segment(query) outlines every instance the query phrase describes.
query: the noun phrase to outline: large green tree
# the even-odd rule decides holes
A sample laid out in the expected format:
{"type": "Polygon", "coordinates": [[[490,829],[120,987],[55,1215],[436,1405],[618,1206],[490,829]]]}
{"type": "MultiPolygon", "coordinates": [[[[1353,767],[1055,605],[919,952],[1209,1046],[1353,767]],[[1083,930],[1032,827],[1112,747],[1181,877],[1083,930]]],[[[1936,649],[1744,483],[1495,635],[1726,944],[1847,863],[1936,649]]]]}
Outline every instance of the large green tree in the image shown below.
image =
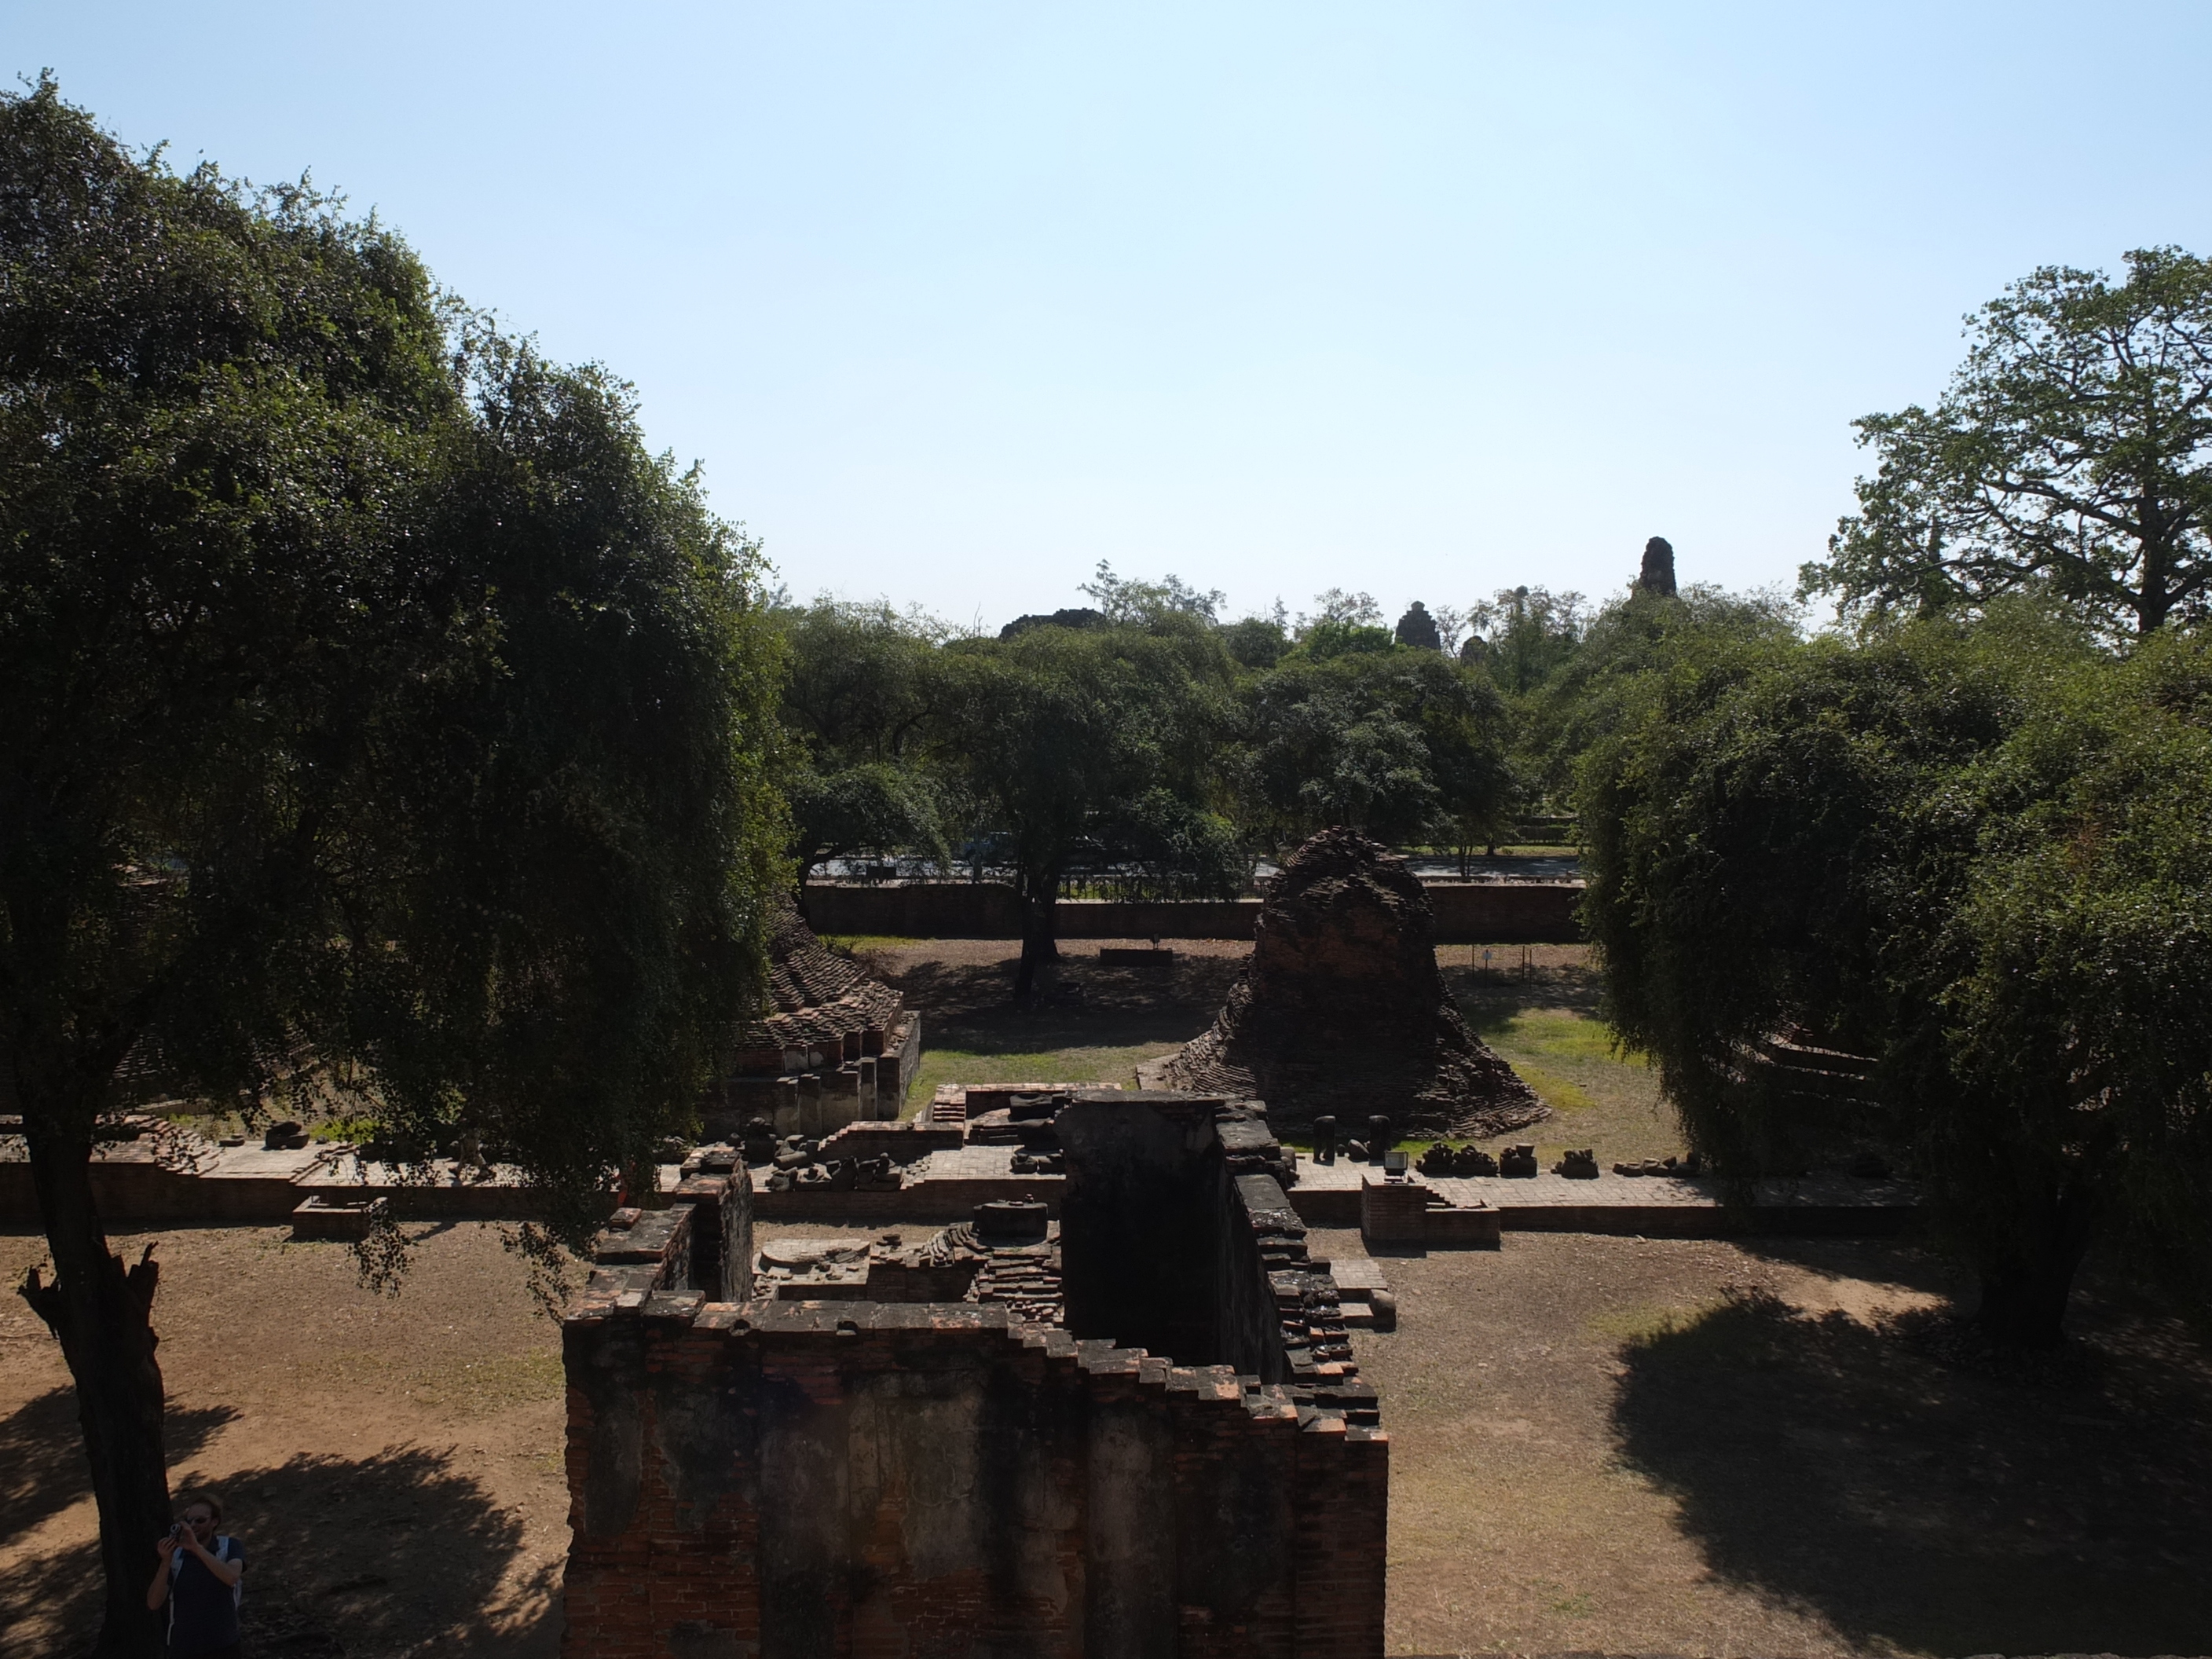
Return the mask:
{"type": "Polygon", "coordinates": [[[1194,617],[1170,615],[1151,628],[1030,628],[1007,640],[963,640],[945,647],[947,713],[939,732],[948,763],[959,769],[989,829],[1001,834],[1024,908],[1024,938],[1015,996],[1024,1002],[1035,995],[1040,975],[1057,957],[1055,903],[1070,876],[1135,873],[1151,890],[1192,896],[1232,897],[1244,872],[1230,824],[1214,805],[1221,789],[1211,763],[1229,726],[1230,660],[1212,630],[1194,617]]]}
{"type": "Polygon", "coordinates": [[[1523,586],[1498,592],[1492,599],[1473,605],[1464,618],[1472,631],[1459,653],[1462,661],[1483,667],[1500,691],[1522,698],[1538,690],[1560,672],[1575,653],[1591,621],[1583,594],[1571,591],[1555,594],[1547,588],[1523,586]]]}
{"type": "Polygon", "coordinates": [[[860,854],[915,851],[944,858],[950,777],[933,761],[928,738],[944,708],[944,678],[935,653],[945,630],[925,618],[896,613],[887,606],[822,599],[807,607],[780,612],[778,621],[789,644],[790,672],[783,695],[783,721],[793,739],[785,776],[793,826],[793,849],[803,905],[805,881],[824,862],[860,854]]]}
{"type": "MultiPolygon", "coordinates": [[[[1505,753],[1507,710],[1486,679],[1437,651],[1394,645],[1379,628],[1379,649],[1347,649],[1316,661],[1302,648],[1272,672],[1249,678],[1243,687],[1245,745],[1232,770],[1240,780],[1246,833],[1258,844],[1278,848],[1295,844],[1321,828],[1346,823],[1385,841],[1407,843],[1455,832],[1479,839],[1512,808],[1513,787],[1505,753]]],[[[1314,635],[1330,641],[1323,623],[1314,635]]]]}
{"type": "Polygon", "coordinates": [[[305,1076],[422,1150],[465,1142],[522,1166],[544,1194],[555,1231],[580,1237],[605,1179],[687,1116],[730,1008],[758,994],[760,907],[777,873],[781,830],[759,758],[774,709],[777,650],[753,602],[752,556],[641,443],[625,390],[599,374],[556,369],[447,306],[401,241],[301,189],[251,194],[204,166],[185,177],[129,153],[46,84],[0,100],[0,1075],[21,1115],[52,1262],[22,1291],[58,1339],[76,1386],[108,1584],[100,1652],[137,1656],[160,1646],[143,1593],[168,1514],[151,1261],[127,1268],[110,1248],[88,1173],[127,1057],[182,1091],[249,1104],[305,1076]]]}
{"type": "Polygon", "coordinates": [[[1981,1278],[1981,1323],[2008,1343],[2057,1342],[2075,1267],[2095,1237],[2142,1246],[2141,1259],[2180,1267],[2201,1293],[2212,1258],[2212,1042],[2201,1012],[2212,986],[2212,662],[2201,639],[2178,633],[2128,660],[2104,654],[2072,626],[2002,604],[1978,624],[1926,621],[1856,645],[1682,630],[1641,676],[1585,766],[1581,805],[1591,890],[1584,910],[1604,966],[1612,1020],[1627,1044],[1653,1055],[1694,1142],[1739,1179],[1867,1146],[1888,1148],[1923,1185],[1936,1221],[1981,1278]],[[1871,1060],[1867,1084],[1839,1098],[1767,1058],[1790,1033],[1871,1060]]]}
{"type": "Polygon", "coordinates": [[[2053,266],[2037,270],[1968,319],[1969,354],[1939,404],[1858,420],[1859,440],[1880,458],[1875,476],[1858,481],[1859,512],[1842,520],[1828,560],[1803,568],[1806,592],[1836,594],[1846,613],[1872,616],[1981,604],[2001,593],[2041,591],[2112,633],[2148,634],[2172,618],[2205,615],[2212,575],[2212,264],[2173,247],[2130,252],[2126,281],[2114,285],[2103,274],[2053,266]]]}
{"type": "Polygon", "coordinates": [[[1559,806],[1571,806],[1581,759],[1626,720],[1630,704],[1641,694],[1641,677],[1668,664],[1691,639],[1710,649],[1718,640],[1784,645],[1800,638],[1796,609],[1771,593],[1735,594],[1703,584],[1684,587],[1676,594],[1656,593],[1638,586],[1607,603],[1581,625],[1570,649],[1553,651],[1545,671],[1525,694],[1512,696],[1515,771],[1527,798],[1559,806]]]}

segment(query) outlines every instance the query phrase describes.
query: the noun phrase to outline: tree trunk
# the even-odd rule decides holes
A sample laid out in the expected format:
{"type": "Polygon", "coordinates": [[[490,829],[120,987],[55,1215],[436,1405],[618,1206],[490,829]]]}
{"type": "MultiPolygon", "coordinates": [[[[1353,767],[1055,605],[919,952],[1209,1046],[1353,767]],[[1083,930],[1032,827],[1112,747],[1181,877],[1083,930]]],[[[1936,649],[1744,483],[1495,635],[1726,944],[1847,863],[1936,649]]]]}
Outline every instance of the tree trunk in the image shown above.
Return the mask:
{"type": "Polygon", "coordinates": [[[2054,1349],[2063,1342],[2063,1321],[2072,1281],[2092,1239],[2092,1201],[2079,1186],[2070,1182],[2051,1196],[2010,1253],[1984,1262],[1980,1275],[1981,1300],[1975,1322],[1991,1340],[2011,1347],[2054,1349]]]}
{"type": "Polygon", "coordinates": [[[93,1197],[90,1178],[91,1112],[45,1109],[27,1097],[22,1103],[32,1172],[56,1277],[48,1285],[33,1268],[19,1291],[58,1338],[75,1385],[97,1505],[106,1589],[103,1620],[94,1653],[100,1659],[143,1659],[161,1650],[165,1620],[145,1606],[146,1587],[158,1562],[155,1546],[172,1521],[163,1438],[164,1389],[149,1315],[159,1273],[149,1244],[137,1266],[128,1268],[110,1249],[93,1197]]]}
{"type": "Polygon", "coordinates": [[[2138,513],[2141,537],[2142,564],[2136,604],[2139,635],[2148,635],[2162,626],[2171,611],[2175,549],[2172,534],[2155,490],[2147,483],[2142,492],[2138,513]]]}
{"type": "Polygon", "coordinates": [[[1023,896],[1023,947],[1016,979],[1014,999],[1018,1005],[1028,1006],[1035,998],[1039,976],[1060,959],[1056,942],[1056,902],[1058,895],[1058,876],[1036,879],[1028,884],[1023,896]]]}

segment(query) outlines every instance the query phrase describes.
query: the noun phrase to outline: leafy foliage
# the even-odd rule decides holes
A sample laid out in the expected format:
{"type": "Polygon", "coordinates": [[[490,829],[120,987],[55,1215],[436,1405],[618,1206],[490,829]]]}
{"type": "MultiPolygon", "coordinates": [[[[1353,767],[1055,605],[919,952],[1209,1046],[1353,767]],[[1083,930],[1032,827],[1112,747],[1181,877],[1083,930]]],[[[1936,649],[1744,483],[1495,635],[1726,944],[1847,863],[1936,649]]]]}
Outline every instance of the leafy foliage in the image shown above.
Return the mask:
{"type": "Polygon", "coordinates": [[[1157,629],[1174,618],[1190,618],[1210,625],[1218,622],[1218,611],[1227,597],[1220,590],[1200,591],[1192,588],[1171,572],[1156,582],[1116,577],[1108,561],[1101,560],[1091,582],[1081,586],[1079,591],[1093,599],[1109,626],[1133,626],[1157,629]]]}
{"type": "Polygon", "coordinates": [[[786,791],[791,806],[793,860],[802,883],[823,862],[859,854],[914,851],[940,859],[947,856],[944,777],[927,763],[927,746],[941,709],[942,677],[934,650],[943,631],[922,617],[899,615],[885,606],[845,604],[824,599],[803,610],[781,611],[776,618],[790,650],[790,672],[782,694],[782,718],[792,739],[787,758],[786,791]]]}
{"type": "Polygon", "coordinates": [[[1629,690],[1623,727],[1593,750],[1582,792],[1591,885],[1585,914],[1604,961],[1613,1020],[1626,1043],[1654,1057],[1696,1143],[1739,1177],[1856,1144],[1885,1144],[1910,1160],[1945,1228],[1984,1277],[1985,1321],[2013,1340],[2055,1340],[2073,1267],[2096,1228],[2131,1239],[2203,1285],[2212,1250],[2203,1218],[2212,1174],[2212,1048],[2199,1015],[2212,963],[2198,918],[2211,902],[2204,641],[2180,634],[2126,661],[2103,655],[2070,623],[2002,605],[1972,628],[1929,622],[1861,644],[1788,642],[1702,629],[1676,632],[1629,690]],[[1874,1058],[1877,1110],[1837,1113],[1757,1062],[1760,1044],[1791,1030],[1874,1058]]]}
{"type": "Polygon", "coordinates": [[[1938,405],[1866,416],[1855,424],[1881,459],[1875,477],[1858,481],[1859,513],[1842,520],[1827,561],[1803,568],[1804,592],[1837,594],[1845,614],[1873,617],[1984,604],[2000,593],[2045,592],[2108,632],[2148,634],[2170,618],[2204,616],[2212,575],[2212,265],[2175,248],[2131,252],[2127,281],[2116,286],[2101,274],[2060,267],[2040,268],[1968,319],[1969,355],[1938,405]]]}
{"type": "Polygon", "coordinates": [[[1504,708],[1486,681],[1434,651],[1389,647],[1348,653],[1316,662],[1294,655],[1274,672],[1250,682],[1244,693],[1249,747],[1243,763],[1245,823],[1256,841],[1275,848],[1296,843],[1319,828],[1341,823],[1386,841],[1419,841],[1457,825],[1486,826],[1510,808],[1513,791],[1504,755],[1504,708]]]}
{"type": "Polygon", "coordinates": [[[1390,629],[1379,626],[1326,617],[1315,623],[1304,634],[1292,654],[1302,660],[1320,663],[1350,655],[1387,653],[1396,645],[1390,629]]]}
{"type": "Polygon", "coordinates": [[[306,1082],[348,1093],[386,1135],[419,1154],[459,1147],[520,1164],[546,1195],[556,1233],[576,1240],[600,1218],[604,1178],[688,1119],[718,1029],[759,989],[759,930],[784,836],[769,768],[780,653],[759,612],[757,550],[705,511],[696,483],[645,452],[628,389],[599,371],[560,369],[444,299],[399,239],[301,186],[252,194],[204,166],[184,178],[125,152],[46,83],[0,100],[0,1062],[22,1116],[58,1281],[27,1292],[61,1338],[82,1400],[110,1577],[110,1647],[137,1644],[144,1542],[166,1522],[149,1270],[128,1281],[106,1245],[86,1164],[119,1066],[134,1056],[179,1091],[256,1101],[306,1082]]]}
{"type": "Polygon", "coordinates": [[[1133,860],[1158,871],[1163,886],[1199,895],[1231,896],[1243,876],[1231,830],[1211,811],[1208,761],[1225,720],[1229,659],[1211,635],[1122,628],[1095,632],[1041,626],[1006,641],[958,641],[945,652],[948,705],[944,753],[994,825],[1004,830],[1029,920],[1017,994],[1030,995],[1039,968],[1053,957],[1052,907],[1070,872],[1133,860]]]}
{"type": "Polygon", "coordinates": [[[1291,644],[1280,621],[1252,616],[1226,625],[1222,630],[1222,641],[1231,657],[1244,669],[1264,671],[1276,666],[1290,649],[1291,644]]]}
{"type": "Polygon", "coordinates": [[[1484,667],[1493,684],[1510,695],[1526,697],[1559,673],[1580,645],[1591,621],[1583,596],[1573,592],[1554,594],[1546,588],[1522,586],[1498,592],[1492,599],[1471,607],[1465,620],[1474,631],[1462,651],[1462,660],[1484,667]]]}
{"type": "Polygon", "coordinates": [[[1772,593],[1731,594],[1708,585],[1693,585],[1670,597],[1637,587],[1602,607],[1583,627],[1571,650],[1559,654],[1546,677],[1526,695],[1514,699],[1516,773],[1526,797],[1561,804],[1572,800],[1578,767],[1589,750],[1627,719],[1643,675],[1669,662],[1685,638],[1785,644],[1800,638],[1796,608],[1772,593]]]}
{"type": "Polygon", "coordinates": [[[915,769],[877,763],[866,763],[827,773],[805,769],[795,771],[787,781],[799,878],[804,883],[825,862],[863,854],[891,854],[911,849],[942,861],[949,857],[942,823],[940,802],[930,775],[915,769]]]}

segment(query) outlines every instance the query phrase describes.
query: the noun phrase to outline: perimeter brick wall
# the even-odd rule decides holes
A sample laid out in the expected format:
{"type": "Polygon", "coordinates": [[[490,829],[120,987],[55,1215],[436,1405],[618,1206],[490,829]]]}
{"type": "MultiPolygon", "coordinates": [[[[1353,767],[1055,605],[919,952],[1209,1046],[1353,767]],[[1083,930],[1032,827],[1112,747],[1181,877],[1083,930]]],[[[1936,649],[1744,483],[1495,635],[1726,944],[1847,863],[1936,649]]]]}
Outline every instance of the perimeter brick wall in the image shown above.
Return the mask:
{"type": "MultiPolygon", "coordinates": [[[[916,938],[1018,939],[1022,934],[1020,903],[1012,887],[998,883],[866,886],[811,883],[805,891],[810,924],[821,933],[916,938]]],[[[1439,943],[1577,943],[1584,937],[1575,915],[1584,890],[1580,882],[1425,883],[1439,943]]],[[[1062,901],[1055,906],[1056,930],[1060,939],[1251,939],[1261,902],[1255,898],[1218,902],[1158,902],[1062,901]]]]}

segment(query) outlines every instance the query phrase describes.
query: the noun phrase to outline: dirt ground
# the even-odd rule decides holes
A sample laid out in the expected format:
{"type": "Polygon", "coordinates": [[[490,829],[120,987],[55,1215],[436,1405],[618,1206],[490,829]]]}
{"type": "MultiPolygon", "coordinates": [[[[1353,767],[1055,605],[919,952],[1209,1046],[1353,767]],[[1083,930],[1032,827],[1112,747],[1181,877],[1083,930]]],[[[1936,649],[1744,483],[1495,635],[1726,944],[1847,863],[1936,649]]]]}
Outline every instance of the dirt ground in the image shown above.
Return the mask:
{"type": "MultiPolygon", "coordinates": [[[[1757,1244],[1513,1233],[1498,1252],[1441,1252],[1384,1262],[1401,1305],[1399,1332],[1353,1336],[1363,1373],[1380,1386],[1392,1447],[1389,1649],[1395,1652],[1778,1654],[2206,1654],[2212,1640],[2212,1362],[2180,1328],[2094,1280],[2076,1300],[2074,1351],[2055,1364],[1997,1365],[1958,1346],[1948,1298],[1958,1286],[1942,1262],[1891,1243],[1764,1241],[1757,1244]]],[[[1358,1252],[1358,1234],[1316,1233],[1316,1254],[1358,1252]]]]}
{"type": "MultiPolygon", "coordinates": [[[[288,1229],[192,1229],[117,1236],[130,1259],[151,1241],[164,1267],[155,1312],[167,1388],[172,1491],[213,1487],[248,1554],[246,1627],[264,1655],[385,1656],[437,1654],[550,1656],[558,1644],[554,1595],[568,1542],[558,1331],[528,1300],[521,1264],[502,1250],[495,1227],[470,1223],[425,1232],[404,1291],[394,1300],[361,1291],[344,1245],[289,1243],[288,1229]]],[[[0,1296],[0,1653],[29,1659],[81,1652],[97,1613],[97,1534],[71,1390],[58,1348],[20,1298],[0,1296]]],[[[42,1240],[0,1236],[0,1281],[12,1287],[44,1255],[42,1240]]]]}
{"type": "MultiPolygon", "coordinates": [[[[1393,1445],[1389,1644],[1392,1652],[1668,1651],[1687,1654],[2208,1653],[2212,1639],[2212,1361],[2181,1329],[2093,1274],[2077,1305],[2075,1349],[2054,1364],[2008,1368],[1974,1356],[1944,1319],[1956,1283],[1936,1258],[1898,1243],[1714,1243],[1509,1234],[1503,1250],[1391,1257],[1401,1329],[1354,1337],[1363,1370],[1381,1386],[1393,1445]]],[[[197,1229],[118,1237],[131,1250],[156,1237],[166,1268],[155,1315],[171,1401],[173,1486],[215,1486],[252,1555],[247,1607],[266,1655],[551,1655],[566,1527],[557,1329],[534,1310],[494,1227],[427,1229],[400,1297],[361,1291],[343,1246],[289,1243],[282,1229],[197,1229]]],[[[873,956],[922,1010],[943,1076],[1126,1079],[1112,1066],[1170,1049],[1204,1027],[1249,946],[1182,947],[1173,970],[1099,969],[1093,943],[1071,946],[1059,1002],[1029,1013],[1006,1007],[1012,946],[882,945],[873,956]]],[[[99,1570],[73,1404],[58,1350],[18,1298],[0,1296],[0,1654],[44,1656],[82,1650],[99,1570]]],[[[1672,1129],[1648,1073],[1609,1054],[1578,951],[1552,946],[1482,975],[1461,945],[1439,953],[1468,1017],[1559,1111],[1534,1133],[1546,1146],[1596,1144],[1607,1158],[1672,1149],[1672,1129]]],[[[36,1238],[0,1236],[0,1280],[12,1285],[44,1254],[36,1238]]],[[[1357,1234],[1318,1233],[1316,1255],[1358,1253],[1357,1234]]]]}

